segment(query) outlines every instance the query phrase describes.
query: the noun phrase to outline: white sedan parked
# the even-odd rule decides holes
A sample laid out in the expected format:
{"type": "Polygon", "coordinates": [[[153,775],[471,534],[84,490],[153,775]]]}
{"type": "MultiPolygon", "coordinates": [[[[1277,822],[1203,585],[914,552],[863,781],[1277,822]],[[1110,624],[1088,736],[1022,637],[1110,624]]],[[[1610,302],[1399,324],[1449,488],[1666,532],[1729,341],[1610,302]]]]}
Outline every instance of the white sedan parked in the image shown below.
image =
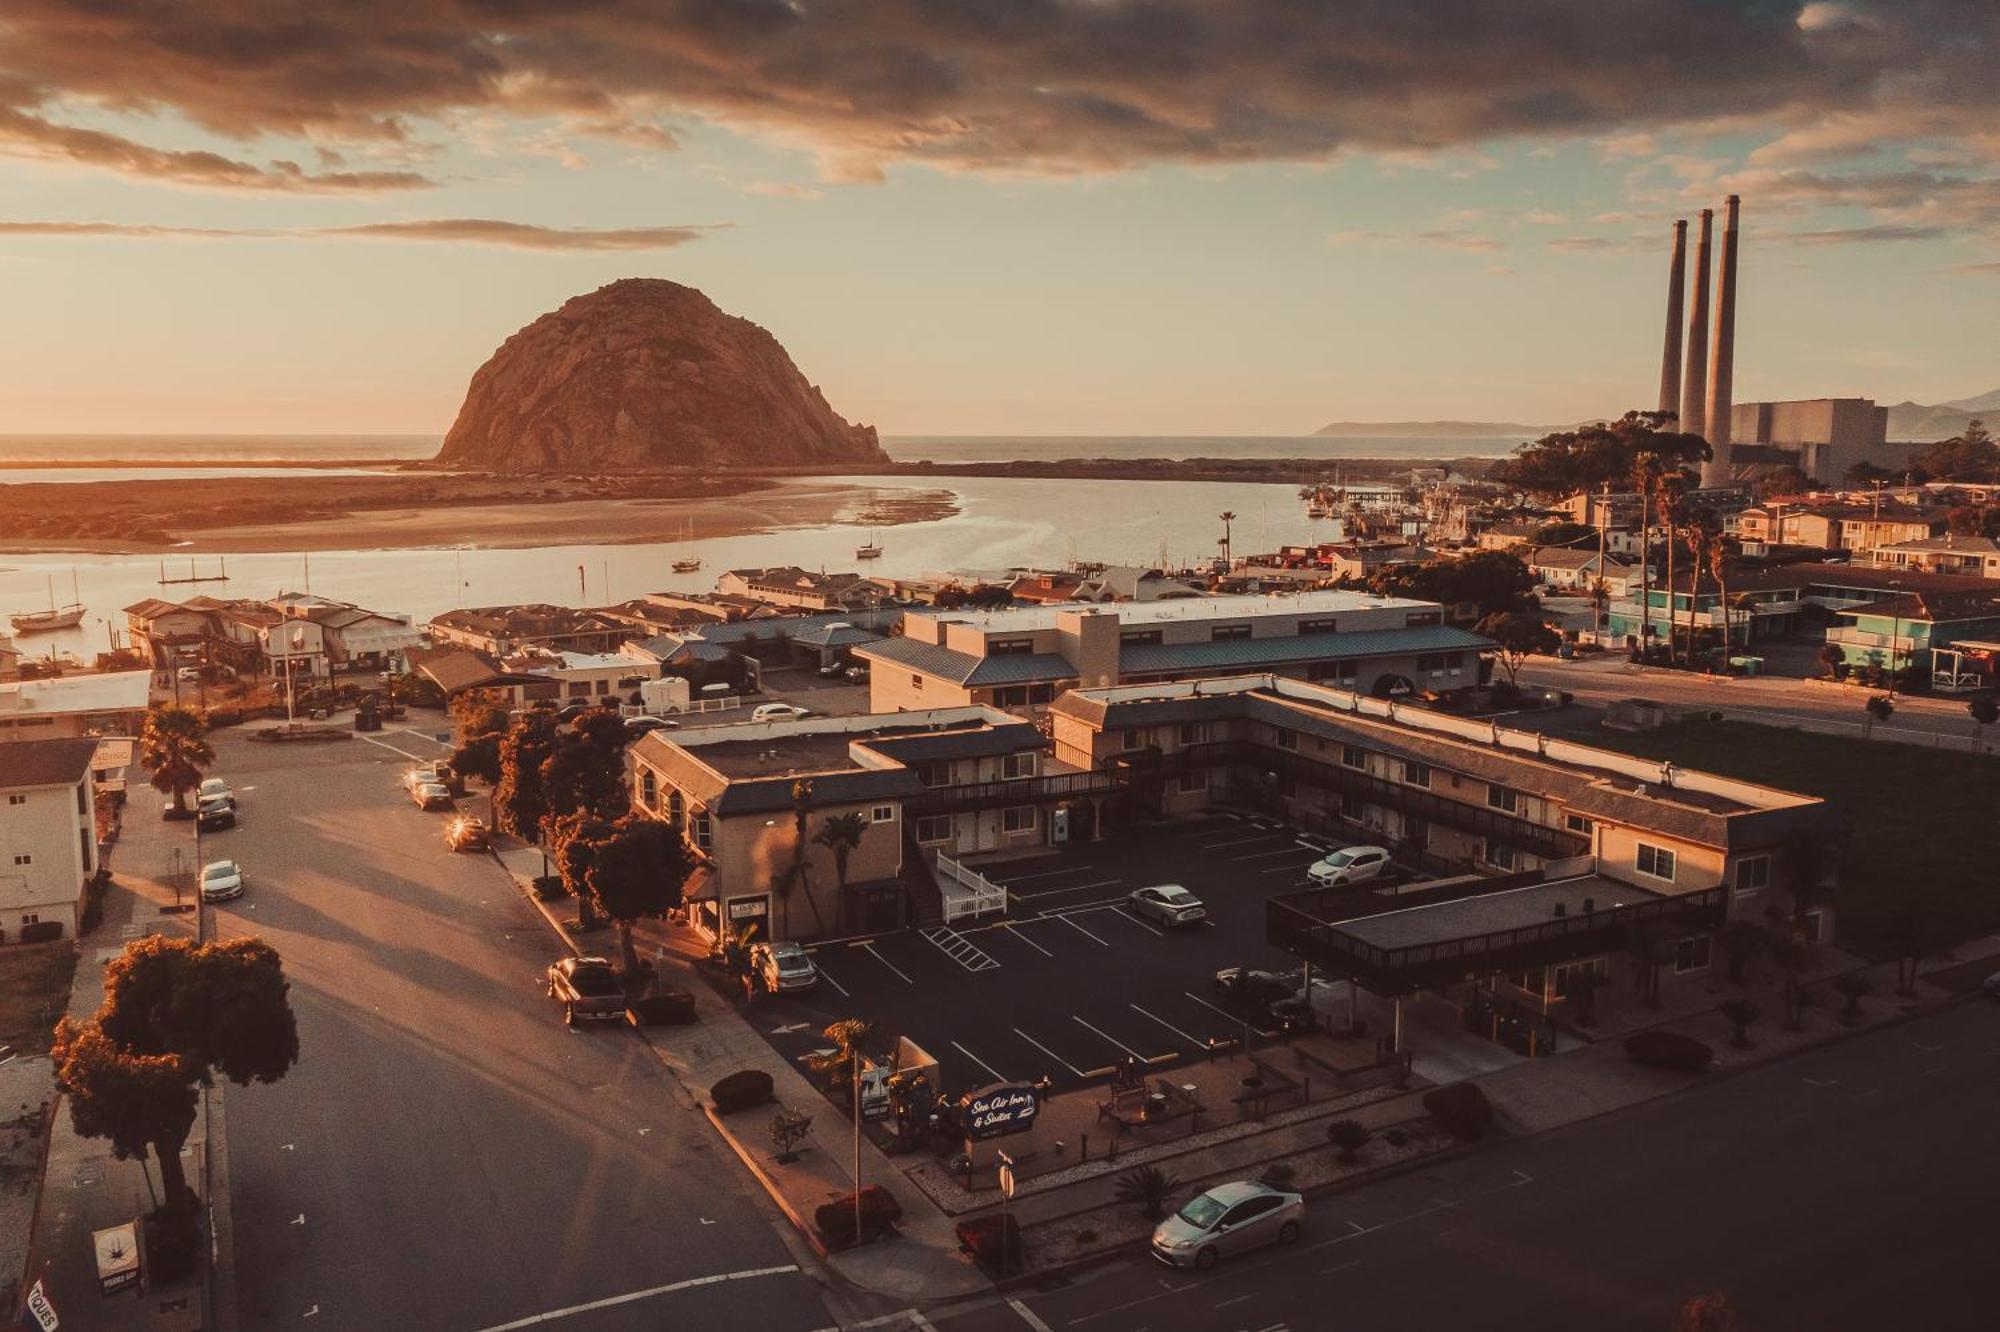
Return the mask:
{"type": "Polygon", "coordinates": [[[1179,884],[1164,884],[1139,888],[1128,894],[1128,904],[1134,913],[1168,927],[1200,923],[1206,920],[1207,912],[1202,902],[1179,884]]]}
{"type": "Polygon", "coordinates": [[[203,902],[219,902],[241,897],[245,890],[245,879],[239,865],[232,860],[220,860],[204,866],[200,875],[200,897],[203,902]]]}

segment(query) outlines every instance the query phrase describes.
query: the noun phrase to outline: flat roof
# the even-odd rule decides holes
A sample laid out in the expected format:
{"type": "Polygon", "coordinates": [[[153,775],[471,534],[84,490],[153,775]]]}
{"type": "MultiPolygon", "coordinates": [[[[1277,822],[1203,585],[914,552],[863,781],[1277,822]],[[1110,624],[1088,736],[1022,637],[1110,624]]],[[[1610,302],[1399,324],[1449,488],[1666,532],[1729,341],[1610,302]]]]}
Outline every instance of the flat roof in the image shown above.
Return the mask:
{"type": "Polygon", "coordinates": [[[143,670],[85,674],[12,682],[0,687],[0,720],[9,717],[113,711],[144,711],[149,704],[152,672],[143,670]]]}
{"type": "MultiPolygon", "coordinates": [[[[1600,912],[1666,896],[1595,874],[1442,901],[1416,904],[1340,921],[1333,928],[1382,950],[1425,946],[1534,926],[1555,918],[1558,904],[1567,916],[1583,916],[1586,898],[1600,912]]],[[[1384,904],[1393,903],[1394,897],[1384,897],[1384,904]]]]}
{"type": "Polygon", "coordinates": [[[1283,616],[1335,614],[1369,609],[1400,608],[1415,610],[1439,609],[1436,603],[1340,590],[1314,590],[1283,594],[1233,594],[1177,598],[1141,602],[1059,603],[991,610],[908,611],[904,613],[930,619],[971,624],[988,631],[1029,631],[1054,628],[1061,613],[1085,611],[1115,615],[1124,627],[1180,621],[1205,621],[1283,616]]]}

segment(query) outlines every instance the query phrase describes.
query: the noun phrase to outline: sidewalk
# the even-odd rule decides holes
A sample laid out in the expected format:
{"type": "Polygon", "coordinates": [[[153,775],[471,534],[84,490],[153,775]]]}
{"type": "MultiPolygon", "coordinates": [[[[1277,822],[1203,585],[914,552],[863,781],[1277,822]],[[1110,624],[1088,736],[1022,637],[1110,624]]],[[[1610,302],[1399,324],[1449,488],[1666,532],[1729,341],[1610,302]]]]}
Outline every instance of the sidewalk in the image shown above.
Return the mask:
{"type": "MultiPolygon", "coordinates": [[[[663,979],[680,970],[679,985],[695,995],[698,1020],[688,1027],[645,1027],[640,1034],[698,1104],[710,1106],[709,1088],[726,1073],[756,1068],[772,1076],[776,1102],[722,1118],[707,1110],[710,1122],[839,1278],[862,1290],[906,1301],[952,1299],[989,1291],[992,1283],[960,1253],[952,1223],[870,1140],[861,1139],[862,1183],[884,1186],[904,1208],[898,1235],[843,1251],[826,1252],[811,1222],[816,1207],[854,1190],[850,1122],[693,970],[707,957],[707,947],[688,929],[647,921],[637,931],[643,952],[659,959],[663,979]],[[812,1131],[794,1164],[777,1165],[767,1135],[769,1122],[783,1106],[812,1114],[812,1131]]],[[[496,836],[494,854],[568,947],[577,948],[561,924],[576,913],[573,898],[548,904],[535,897],[529,884],[543,869],[539,849],[496,836]]]]}

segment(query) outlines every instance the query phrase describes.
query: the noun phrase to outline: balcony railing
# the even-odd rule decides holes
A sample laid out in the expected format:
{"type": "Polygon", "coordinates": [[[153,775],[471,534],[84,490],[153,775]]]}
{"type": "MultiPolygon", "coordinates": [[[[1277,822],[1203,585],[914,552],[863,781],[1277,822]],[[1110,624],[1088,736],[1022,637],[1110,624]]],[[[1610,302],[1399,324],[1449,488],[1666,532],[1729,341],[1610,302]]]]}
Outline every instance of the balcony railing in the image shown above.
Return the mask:
{"type": "Polygon", "coordinates": [[[1108,771],[1087,771],[929,788],[905,802],[910,813],[918,816],[976,809],[1029,804],[1107,794],[1126,785],[1121,773],[1108,771]]]}

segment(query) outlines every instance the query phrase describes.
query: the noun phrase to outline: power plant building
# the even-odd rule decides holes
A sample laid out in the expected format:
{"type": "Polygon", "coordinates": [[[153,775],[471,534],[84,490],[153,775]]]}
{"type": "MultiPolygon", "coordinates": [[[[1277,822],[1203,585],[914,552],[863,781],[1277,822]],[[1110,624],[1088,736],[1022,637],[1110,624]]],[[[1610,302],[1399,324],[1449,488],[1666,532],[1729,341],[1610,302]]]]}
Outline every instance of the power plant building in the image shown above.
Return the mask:
{"type": "Polygon", "coordinates": [[[1730,461],[1738,465],[1795,466],[1821,483],[1838,484],[1856,464],[1866,461],[1893,471],[1906,465],[1912,445],[1887,443],[1887,409],[1866,398],[1824,398],[1818,399],[1737,404],[1732,408],[1730,434],[1735,441],[1730,461]]]}

